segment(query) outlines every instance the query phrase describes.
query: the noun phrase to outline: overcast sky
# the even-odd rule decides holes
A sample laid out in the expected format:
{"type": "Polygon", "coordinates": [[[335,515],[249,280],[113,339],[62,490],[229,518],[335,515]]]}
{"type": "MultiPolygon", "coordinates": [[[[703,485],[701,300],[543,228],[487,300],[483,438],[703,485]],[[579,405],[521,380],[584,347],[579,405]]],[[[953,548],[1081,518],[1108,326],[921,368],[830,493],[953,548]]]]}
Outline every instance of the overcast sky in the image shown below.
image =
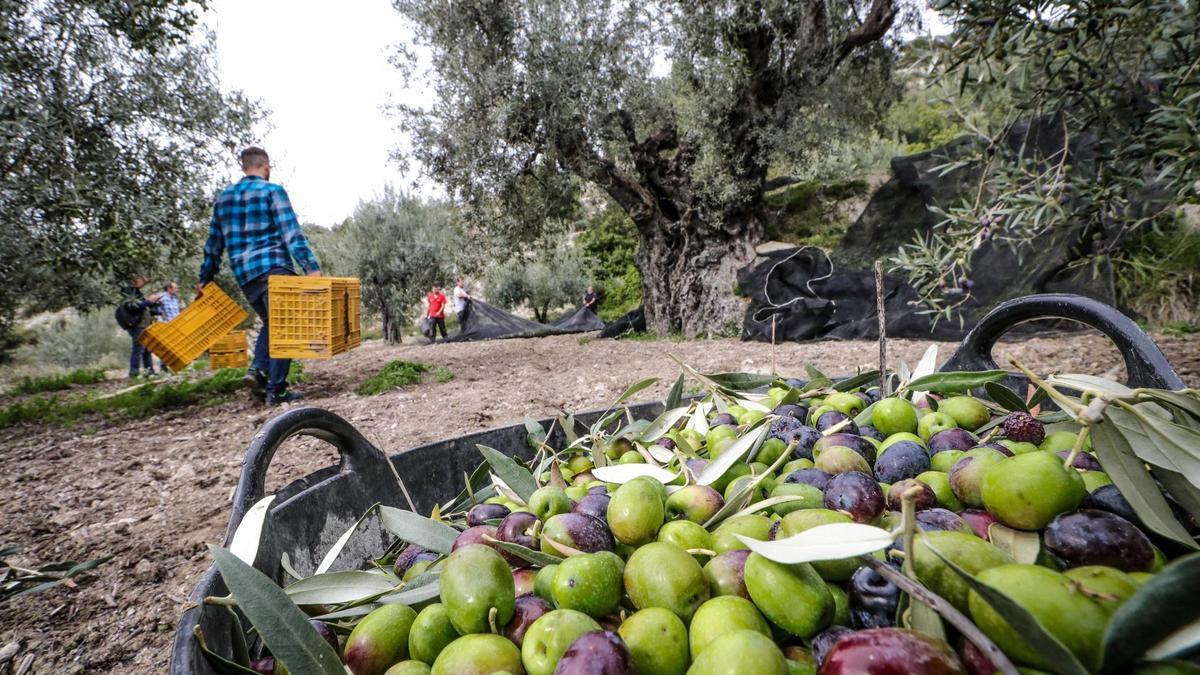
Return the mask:
{"type": "MultiPolygon", "coordinates": [[[[213,0],[206,21],[216,34],[223,86],[243,90],[271,110],[267,129],[259,140],[272,157],[273,179],[287,188],[301,221],[330,226],[349,216],[360,199],[372,197],[387,183],[408,188],[414,178],[404,176],[388,155],[402,139],[383,107],[389,100],[419,103],[420,95],[402,89],[398,72],[387,62],[395,44],[411,40],[404,22],[387,0],[345,0],[337,4],[318,0],[213,0]]],[[[935,32],[945,32],[934,17],[926,17],[935,32]]],[[[436,187],[425,185],[418,190],[426,195],[436,193],[436,187]]],[[[229,178],[237,178],[236,167],[231,162],[229,178]]]]}

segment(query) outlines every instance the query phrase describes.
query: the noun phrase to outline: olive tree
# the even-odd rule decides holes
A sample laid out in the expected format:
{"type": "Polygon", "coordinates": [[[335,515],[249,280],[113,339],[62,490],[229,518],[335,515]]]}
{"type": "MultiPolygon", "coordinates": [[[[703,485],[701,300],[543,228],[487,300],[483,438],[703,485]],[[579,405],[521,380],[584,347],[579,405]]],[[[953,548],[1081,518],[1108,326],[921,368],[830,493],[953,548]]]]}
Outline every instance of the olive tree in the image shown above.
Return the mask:
{"type": "Polygon", "coordinates": [[[407,75],[424,78],[433,93],[430,105],[399,107],[402,124],[413,137],[411,154],[485,229],[526,242],[561,224],[583,185],[596,187],[629,215],[639,232],[638,257],[648,324],[655,331],[695,334],[718,329],[741,310],[733,291],[736,270],[751,261],[763,233],[765,192],[770,164],[817,152],[842,123],[829,118],[844,114],[848,120],[873,119],[887,96],[892,52],[882,43],[900,12],[895,0],[691,0],[650,4],[636,0],[394,0],[393,4],[414,26],[418,48],[399,60],[407,75]]]}
{"type": "Polygon", "coordinates": [[[41,0],[34,2],[0,0],[0,345],[10,336],[18,313],[72,306],[86,310],[113,299],[117,282],[135,271],[152,271],[195,253],[219,167],[229,166],[258,116],[255,105],[240,94],[220,91],[211,36],[196,33],[200,4],[179,0],[92,0],[41,0]]]}

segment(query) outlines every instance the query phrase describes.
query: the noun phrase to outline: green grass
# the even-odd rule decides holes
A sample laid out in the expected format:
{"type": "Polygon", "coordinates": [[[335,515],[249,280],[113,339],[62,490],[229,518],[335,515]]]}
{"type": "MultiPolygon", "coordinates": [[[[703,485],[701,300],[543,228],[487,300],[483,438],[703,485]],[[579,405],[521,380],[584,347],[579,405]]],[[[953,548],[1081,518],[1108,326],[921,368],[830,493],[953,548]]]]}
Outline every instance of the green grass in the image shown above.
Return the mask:
{"type": "Polygon", "coordinates": [[[448,367],[442,366],[435,369],[433,376],[435,381],[439,383],[445,383],[454,379],[454,374],[448,367]]]}
{"type": "Polygon", "coordinates": [[[852,223],[836,212],[837,204],[845,200],[866,195],[868,191],[867,182],[856,179],[826,181],[804,181],[780,188],[764,196],[773,213],[766,223],[766,239],[801,245],[810,245],[828,249],[835,247],[852,223]]]}
{"type": "Polygon", "coordinates": [[[1188,335],[1200,333],[1200,324],[1180,321],[1168,323],[1162,327],[1163,334],[1180,336],[1181,335],[1188,335]]]}
{"type": "Polygon", "coordinates": [[[0,428],[29,421],[68,424],[86,415],[126,415],[137,418],[160,411],[194,405],[208,406],[223,402],[229,394],[241,388],[243,371],[239,369],[225,369],[202,379],[190,379],[178,382],[149,382],[138,388],[107,398],[89,395],[71,397],[51,396],[38,396],[0,409],[0,428]]]}
{"type": "Polygon", "coordinates": [[[85,385],[103,382],[106,378],[104,369],[78,369],[64,374],[33,377],[27,376],[20,379],[11,393],[18,394],[30,394],[67,389],[74,385],[85,385]]]}
{"type": "Polygon", "coordinates": [[[420,363],[398,360],[387,364],[380,371],[363,382],[354,391],[360,395],[376,395],[397,388],[414,384],[421,383],[421,374],[430,371],[430,366],[420,363]]]}

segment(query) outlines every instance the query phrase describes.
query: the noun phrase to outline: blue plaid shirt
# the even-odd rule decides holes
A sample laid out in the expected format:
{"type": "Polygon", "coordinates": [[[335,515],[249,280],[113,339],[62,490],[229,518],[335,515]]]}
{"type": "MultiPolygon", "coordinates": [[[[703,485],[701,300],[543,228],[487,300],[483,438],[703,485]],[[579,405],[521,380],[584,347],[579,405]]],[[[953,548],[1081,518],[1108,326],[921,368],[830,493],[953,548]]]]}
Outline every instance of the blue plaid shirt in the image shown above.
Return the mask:
{"type": "Polygon", "coordinates": [[[227,249],[232,269],[239,285],[243,286],[274,268],[292,269],[292,258],[296,260],[306,273],[320,270],[319,264],[302,232],[285,189],[258,176],[246,176],[237,183],[226,188],[215,202],[199,278],[201,284],[211,282],[219,268],[222,253],[227,249]]]}
{"type": "Polygon", "coordinates": [[[159,302],[160,308],[160,317],[164,322],[169,321],[178,316],[181,310],[178,298],[168,293],[164,292],[161,297],[159,302]]]}

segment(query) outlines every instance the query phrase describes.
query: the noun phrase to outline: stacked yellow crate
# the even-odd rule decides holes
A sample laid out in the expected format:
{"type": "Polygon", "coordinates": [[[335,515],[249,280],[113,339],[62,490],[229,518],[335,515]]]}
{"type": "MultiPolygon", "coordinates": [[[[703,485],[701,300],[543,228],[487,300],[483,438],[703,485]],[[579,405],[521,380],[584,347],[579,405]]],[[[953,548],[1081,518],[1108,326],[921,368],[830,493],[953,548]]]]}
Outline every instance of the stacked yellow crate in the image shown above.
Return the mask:
{"type": "Polygon", "coordinates": [[[146,328],[139,341],[173,371],[178,372],[198,358],[224,337],[247,317],[247,312],[214,284],[209,284],[201,295],[181,312],[175,319],[165,323],[155,323],[146,328]]]}
{"type": "Polygon", "coordinates": [[[242,330],[232,331],[222,338],[209,349],[209,369],[217,370],[227,368],[244,368],[249,365],[248,346],[246,331],[242,330]]]}
{"type": "Polygon", "coordinates": [[[328,277],[309,277],[280,275],[270,277],[268,289],[269,326],[269,353],[272,358],[307,359],[325,359],[357,347],[361,343],[360,314],[361,287],[358,278],[328,277]]]}

